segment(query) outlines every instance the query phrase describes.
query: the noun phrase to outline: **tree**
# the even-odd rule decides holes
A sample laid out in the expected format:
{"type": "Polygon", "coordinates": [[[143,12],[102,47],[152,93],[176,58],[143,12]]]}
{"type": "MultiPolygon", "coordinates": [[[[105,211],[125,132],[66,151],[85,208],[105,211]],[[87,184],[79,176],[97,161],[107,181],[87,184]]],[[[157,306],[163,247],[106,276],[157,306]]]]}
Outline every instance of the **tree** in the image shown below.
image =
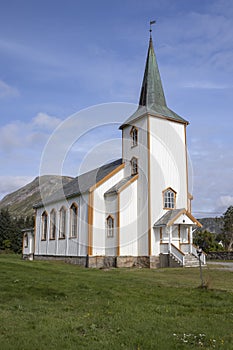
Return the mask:
{"type": "Polygon", "coordinates": [[[226,211],[223,216],[223,220],[224,222],[223,226],[222,235],[224,243],[229,251],[232,250],[233,244],[233,206],[230,206],[226,211]]]}
{"type": "Polygon", "coordinates": [[[16,253],[21,253],[22,249],[22,229],[27,228],[33,227],[34,226],[33,219],[32,217],[28,217],[26,218],[22,217],[16,218],[12,218],[8,210],[7,209],[3,209],[1,210],[0,211],[0,250],[11,251],[15,252],[16,253]]]}
{"type": "Polygon", "coordinates": [[[200,247],[207,253],[211,251],[218,251],[223,250],[222,246],[220,245],[216,239],[215,234],[212,233],[206,230],[202,231],[201,230],[197,230],[194,234],[194,238],[193,240],[195,245],[196,245],[200,247]]]}
{"type": "Polygon", "coordinates": [[[0,212],[0,250],[11,249],[11,242],[14,235],[14,225],[9,212],[7,209],[2,209],[0,212]]]}

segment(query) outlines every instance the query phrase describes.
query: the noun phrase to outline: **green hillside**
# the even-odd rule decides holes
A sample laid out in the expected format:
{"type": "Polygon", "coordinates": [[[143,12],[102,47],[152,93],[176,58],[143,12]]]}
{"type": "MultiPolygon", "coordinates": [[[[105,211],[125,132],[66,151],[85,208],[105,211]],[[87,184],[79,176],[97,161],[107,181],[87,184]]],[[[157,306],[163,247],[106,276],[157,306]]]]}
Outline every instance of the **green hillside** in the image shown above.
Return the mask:
{"type": "Polygon", "coordinates": [[[18,217],[22,216],[25,217],[34,215],[33,205],[41,200],[41,192],[46,193],[47,197],[59,189],[61,185],[61,180],[64,185],[73,179],[72,177],[59,176],[51,175],[46,175],[41,177],[36,177],[32,182],[28,184],[16,191],[12,193],[5,196],[0,202],[0,209],[4,208],[8,208],[9,211],[12,217],[18,217]]]}

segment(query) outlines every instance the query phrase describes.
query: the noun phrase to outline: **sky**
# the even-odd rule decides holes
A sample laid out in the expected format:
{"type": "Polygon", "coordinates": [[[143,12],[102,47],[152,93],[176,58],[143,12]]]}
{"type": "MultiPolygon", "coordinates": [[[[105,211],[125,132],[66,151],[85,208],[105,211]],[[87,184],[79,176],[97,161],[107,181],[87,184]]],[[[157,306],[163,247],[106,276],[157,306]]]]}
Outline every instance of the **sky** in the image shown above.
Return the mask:
{"type": "MultiPolygon", "coordinates": [[[[153,30],[154,45],[167,103],[170,108],[190,122],[187,133],[191,172],[190,191],[193,195],[193,213],[196,217],[219,216],[233,203],[233,140],[232,136],[233,66],[233,4],[232,0],[102,0],[68,0],[64,1],[44,0],[2,0],[0,17],[0,198],[24,185],[40,174],[44,151],[56,128],[77,112],[103,106],[104,118],[98,113],[91,113],[82,119],[82,127],[77,126],[77,140],[70,145],[62,167],[62,175],[75,176],[82,170],[83,158],[88,159],[89,166],[97,166],[104,161],[101,156],[104,150],[109,160],[121,157],[121,134],[118,127],[128,116],[133,107],[137,106],[144,70],[149,38],[149,20],[156,20],[153,30]],[[120,113],[111,113],[111,105],[120,113]],[[86,152],[93,148],[91,155],[86,152]]],[[[59,154],[59,147],[54,149],[54,157],[59,154]]]]}

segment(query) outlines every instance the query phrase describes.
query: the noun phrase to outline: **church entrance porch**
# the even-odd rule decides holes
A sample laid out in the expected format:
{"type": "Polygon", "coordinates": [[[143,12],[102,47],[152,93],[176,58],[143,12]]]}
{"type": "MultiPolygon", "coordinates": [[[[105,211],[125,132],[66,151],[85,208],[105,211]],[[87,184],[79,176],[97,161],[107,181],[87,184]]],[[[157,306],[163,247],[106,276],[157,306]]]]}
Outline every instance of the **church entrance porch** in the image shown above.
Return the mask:
{"type": "MultiPolygon", "coordinates": [[[[184,209],[176,209],[169,211],[160,218],[154,225],[154,240],[153,255],[160,255],[161,266],[198,266],[198,262],[197,247],[193,243],[193,232],[202,225],[188,212],[184,209]]],[[[202,254],[201,259],[202,263],[205,264],[205,254],[202,254]]]]}

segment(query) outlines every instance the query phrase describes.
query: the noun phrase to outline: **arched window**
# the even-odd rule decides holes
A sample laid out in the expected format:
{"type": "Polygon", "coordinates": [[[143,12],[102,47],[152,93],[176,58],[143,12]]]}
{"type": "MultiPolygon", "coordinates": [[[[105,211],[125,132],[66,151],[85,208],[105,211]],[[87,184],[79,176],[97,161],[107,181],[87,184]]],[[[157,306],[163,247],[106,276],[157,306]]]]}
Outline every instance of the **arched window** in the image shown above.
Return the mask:
{"type": "Polygon", "coordinates": [[[114,218],[110,215],[109,215],[106,220],[106,229],[107,237],[113,237],[114,235],[114,218]]]}
{"type": "Polygon", "coordinates": [[[138,130],[137,128],[133,126],[131,129],[130,134],[132,141],[132,147],[137,146],[138,142],[138,130]]]}
{"type": "Polygon", "coordinates": [[[134,157],[131,159],[131,175],[136,175],[138,172],[138,159],[134,157]]]}
{"type": "Polygon", "coordinates": [[[77,237],[77,229],[78,213],[78,208],[76,204],[74,203],[73,203],[70,208],[70,220],[71,226],[70,237],[77,237]]]}
{"type": "Polygon", "coordinates": [[[50,239],[53,240],[56,238],[56,213],[55,209],[52,209],[51,213],[50,214],[50,239]]]}
{"type": "Polygon", "coordinates": [[[42,233],[41,238],[42,240],[46,240],[47,239],[48,223],[48,216],[46,211],[44,211],[42,215],[42,233]]]}
{"type": "Polygon", "coordinates": [[[164,209],[174,209],[176,205],[176,192],[171,188],[167,188],[167,189],[163,191],[163,197],[164,205],[164,209]]]}
{"type": "Polygon", "coordinates": [[[60,209],[60,213],[59,228],[59,239],[64,239],[66,236],[66,209],[67,208],[63,207],[60,209]]]}

